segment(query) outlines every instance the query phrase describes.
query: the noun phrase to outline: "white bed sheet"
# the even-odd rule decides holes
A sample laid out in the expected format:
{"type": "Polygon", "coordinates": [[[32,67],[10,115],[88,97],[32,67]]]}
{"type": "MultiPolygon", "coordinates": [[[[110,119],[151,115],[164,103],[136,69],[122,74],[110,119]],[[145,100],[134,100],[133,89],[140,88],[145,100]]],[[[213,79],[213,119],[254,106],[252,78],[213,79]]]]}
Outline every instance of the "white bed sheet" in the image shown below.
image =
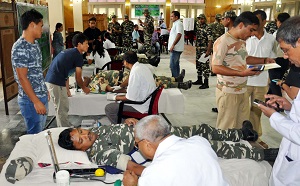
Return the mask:
{"type": "MultiPolygon", "coordinates": [[[[220,165],[223,172],[225,178],[231,186],[258,186],[256,185],[264,186],[268,186],[268,181],[272,168],[269,163],[265,161],[257,162],[253,160],[247,159],[231,159],[227,160],[223,159],[219,159],[220,165]]],[[[18,181],[14,184],[7,182],[5,176],[5,172],[6,168],[11,160],[20,157],[28,156],[28,157],[32,158],[34,163],[37,164],[37,159],[38,149],[27,141],[31,142],[32,138],[34,138],[34,135],[26,135],[21,137],[19,143],[18,141],[16,145],[2,169],[0,177],[0,185],[3,186],[15,185],[19,186],[20,185],[24,186],[31,185],[55,186],[56,185],[53,181],[52,176],[54,171],[53,167],[42,168],[38,168],[35,164],[33,171],[27,175],[24,179],[18,181]]],[[[73,163],[69,163],[61,166],[61,168],[83,168],[96,167],[96,164],[82,165],[78,165],[73,163]]],[[[71,182],[71,185],[81,186],[86,186],[87,183],[90,186],[98,186],[105,185],[104,183],[97,181],[93,182],[71,182]]],[[[112,182],[118,179],[122,179],[122,174],[114,175],[107,174],[105,182],[112,182]]]]}
{"type": "MultiPolygon", "coordinates": [[[[87,95],[83,93],[77,92],[71,97],[69,97],[69,110],[68,115],[80,115],[84,116],[89,115],[105,115],[105,106],[114,101],[108,101],[106,95],[107,94],[93,94],[91,93],[87,95]]],[[[185,103],[184,105],[185,98],[181,91],[177,88],[171,88],[169,89],[163,89],[162,93],[159,100],[159,108],[158,108],[160,113],[171,114],[183,114],[185,109],[185,103]]],[[[48,115],[51,116],[55,115],[55,111],[54,106],[52,100],[49,103],[49,110],[48,115]]]]}

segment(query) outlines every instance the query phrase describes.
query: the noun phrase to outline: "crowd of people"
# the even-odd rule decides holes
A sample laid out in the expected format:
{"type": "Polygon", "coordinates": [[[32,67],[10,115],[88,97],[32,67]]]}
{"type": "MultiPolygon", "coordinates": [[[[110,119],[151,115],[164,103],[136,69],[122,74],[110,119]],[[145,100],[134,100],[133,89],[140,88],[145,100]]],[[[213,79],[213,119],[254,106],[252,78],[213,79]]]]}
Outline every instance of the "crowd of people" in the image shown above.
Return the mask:
{"type": "MultiPolygon", "coordinates": [[[[60,134],[59,145],[65,149],[86,151],[91,161],[112,166],[125,171],[123,181],[124,186],[146,185],[228,185],[217,161],[217,156],[224,158],[247,158],[257,160],[275,161],[270,179],[270,185],[300,185],[297,169],[300,156],[299,84],[300,52],[300,16],[291,17],[286,13],[277,14],[276,21],[278,30],[271,34],[264,28],[267,16],[261,9],[253,12],[246,11],[237,16],[234,11],[228,11],[223,14],[216,14],[214,23],[208,25],[205,14],[199,14],[195,27],[196,39],[196,57],[197,79],[193,84],[200,85],[200,89],[209,88],[208,81],[211,71],[217,75],[216,100],[218,114],[216,128],[203,124],[198,126],[170,127],[160,116],[150,115],[138,121],[132,118],[125,120],[125,124],[117,124],[119,103],[115,102],[106,105],[105,112],[112,125],[98,127],[90,130],[68,128],[60,134]],[[270,149],[260,138],[263,133],[260,122],[262,112],[269,118],[271,126],[283,136],[280,149],[270,149]],[[128,155],[135,145],[146,158],[153,161],[147,168],[132,161],[128,155]],[[223,142],[230,140],[237,142],[241,139],[258,142],[266,149],[250,148],[242,144],[229,145],[223,142]],[[285,70],[268,72],[258,70],[255,65],[277,63],[285,70]],[[265,100],[265,104],[253,104],[254,99],[265,100]],[[176,172],[176,168],[185,170],[180,177],[176,172]],[[288,98],[280,97],[286,91],[288,98]],[[247,68],[247,65],[254,65],[254,68],[247,68]],[[190,179],[183,181],[188,175],[190,179]],[[278,76],[279,80],[273,81],[278,76]],[[279,113],[284,110],[285,114],[279,113]]],[[[87,53],[88,64],[94,61],[98,69],[109,61],[107,49],[114,47],[128,47],[133,49],[123,54],[123,65],[130,73],[122,86],[127,86],[125,95],[114,95],[108,99],[115,101],[131,100],[142,101],[155,90],[157,85],[154,75],[146,65],[138,62],[137,52],[133,51],[134,43],[141,43],[141,39],[136,25],[125,14],[123,23],[119,24],[114,15],[104,35],[97,27],[95,18],[89,19],[89,28],[73,37],[72,41],[74,48],[63,50],[61,32],[64,26],[57,23],[52,44],[54,48],[54,56],[45,78],[42,69],[42,57],[37,40],[42,36],[43,16],[37,11],[33,9],[24,13],[21,17],[22,36],[14,43],[12,50],[12,62],[15,79],[18,85],[18,103],[29,134],[34,134],[43,130],[47,116],[48,99],[52,99],[56,112],[57,127],[70,127],[68,116],[69,77],[74,73],[78,85],[87,95],[91,90],[82,77],[83,54],[87,53]]],[[[170,53],[170,68],[174,82],[182,83],[184,71],[180,73],[180,56],[184,50],[184,31],[179,11],[172,11],[170,17],[173,24],[169,34],[168,49],[170,53]]],[[[145,52],[159,53],[154,27],[154,21],[149,11],[144,9],[145,21],[139,20],[139,25],[143,27],[143,48],[145,52]]],[[[123,107],[126,111],[143,113],[147,112],[150,103],[148,101],[143,104],[123,107]]],[[[110,87],[109,91],[114,91],[123,87],[117,85],[110,87]]],[[[161,14],[160,23],[161,27],[166,28],[161,14]]],[[[192,81],[186,86],[191,87],[192,81]]],[[[104,90],[108,91],[106,83],[104,90]]]]}

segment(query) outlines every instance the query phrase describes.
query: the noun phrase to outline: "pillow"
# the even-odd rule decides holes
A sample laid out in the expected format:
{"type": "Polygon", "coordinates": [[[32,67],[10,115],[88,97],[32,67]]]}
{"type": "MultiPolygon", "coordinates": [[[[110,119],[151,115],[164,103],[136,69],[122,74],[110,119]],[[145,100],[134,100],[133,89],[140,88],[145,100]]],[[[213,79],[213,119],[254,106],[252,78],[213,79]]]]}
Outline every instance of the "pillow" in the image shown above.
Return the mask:
{"type": "Polygon", "coordinates": [[[90,160],[89,160],[87,155],[86,152],[74,150],[67,150],[62,148],[58,145],[58,141],[59,135],[63,130],[68,129],[65,127],[61,127],[59,128],[54,128],[43,131],[38,134],[34,135],[33,139],[32,141],[36,148],[37,163],[40,164],[51,164],[52,166],[52,161],[47,139],[45,136],[46,132],[50,130],[58,162],[59,163],[66,163],[70,162],[72,163],[87,164],[91,164],[90,160]]]}

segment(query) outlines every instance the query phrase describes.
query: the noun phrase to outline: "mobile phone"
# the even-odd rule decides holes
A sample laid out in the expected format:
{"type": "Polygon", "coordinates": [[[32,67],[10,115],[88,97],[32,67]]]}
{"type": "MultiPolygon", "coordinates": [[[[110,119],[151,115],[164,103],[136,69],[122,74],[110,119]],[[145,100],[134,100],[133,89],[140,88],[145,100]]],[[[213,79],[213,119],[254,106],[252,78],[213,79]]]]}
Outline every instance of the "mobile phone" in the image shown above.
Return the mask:
{"type": "Polygon", "coordinates": [[[260,104],[265,105],[263,106],[267,106],[265,102],[257,99],[254,99],[253,103],[257,105],[260,104]]]}
{"type": "Polygon", "coordinates": [[[253,103],[257,105],[260,104],[261,104],[267,107],[272,108],[277,111],[277,112],[281,110],[279,107],[279,105],[280,104],[276,103],[276,107],[269,105],[268,105],[263,101],[256,99],[254,99],[253,103]]]}
{"type": "Polygon", "coordinates": [[[265,66],[263,65],[248,65],[248,68],[253,68],[253,71],[263,71],[265,66]]]}
{"type": "Polygon", "coordinates": [[[272,79],[272,82],[276,83],[282,79],[272,79]]]}

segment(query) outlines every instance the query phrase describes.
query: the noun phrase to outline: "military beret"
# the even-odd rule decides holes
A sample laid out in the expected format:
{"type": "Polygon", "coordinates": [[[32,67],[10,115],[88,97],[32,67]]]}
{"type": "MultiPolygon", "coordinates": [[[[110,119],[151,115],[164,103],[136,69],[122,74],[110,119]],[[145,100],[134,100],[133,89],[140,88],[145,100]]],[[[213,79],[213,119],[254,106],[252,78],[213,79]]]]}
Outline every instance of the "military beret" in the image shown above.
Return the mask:
{"type": "Polygon", "coordinates": [[[130,17],[126,14],[125,13],[124,18],[128,18],[127,19],[130,17]]]}
{"type": "Polygon", "coordinates": [[[112,18],[116,18],[116,15],[112,15],[112,18]]]}

